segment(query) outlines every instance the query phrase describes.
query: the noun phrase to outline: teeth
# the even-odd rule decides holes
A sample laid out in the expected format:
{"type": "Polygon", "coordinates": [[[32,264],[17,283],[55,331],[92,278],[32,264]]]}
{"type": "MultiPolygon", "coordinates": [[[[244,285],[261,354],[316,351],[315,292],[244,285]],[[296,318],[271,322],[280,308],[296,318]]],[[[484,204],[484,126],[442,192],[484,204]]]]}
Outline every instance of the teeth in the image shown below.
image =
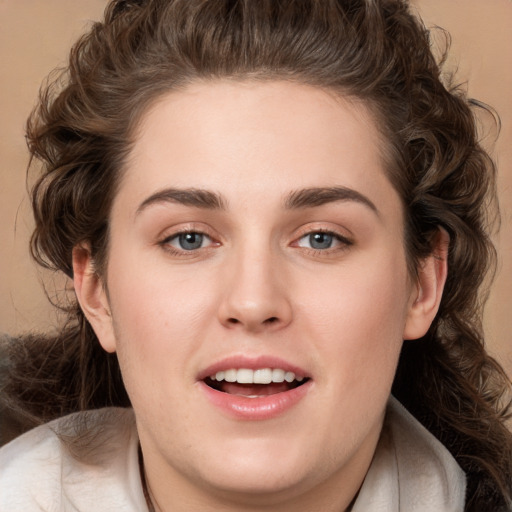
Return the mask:
{"type": "Polygon", "coordinates": [[[240,369],[237,371],[236,382],[243,384],[251,384],[255,381],[253,380],[254,374],[253,370],[247,369],[240,369]]]}
{"type": "Polygon", "coordinates": [[[225,375],[224,380],[225,378],[226,382],[236,382],[237,378],[237,370],[233,369],[232,369],[225,371],[225,375]]]}
{"type": "Polygon", "coordinates": [[[259,369],[254,371],[253,378],[253,382],[256,384],[268,384],[272,382],[272,370],[267,368],[268,369],[259,369]]]}
{"type": "Polygon", "coordinates": [[[224,371],[220,371],[215,374],[210,376],[211,380],[217,381],[236,382],[240,384],[260,384],[281,383],[285,381],[291,383],[295,380],[301,383],[304,379],[304,376],[299,376],[292,372],[277,368],[275,369],[265,368],[254,370],[241,368],[243,369],[229,369],[224,371]]]}
{"type": "Polygon", "coordinates": [[[285,376],[285,371],[281,369],[273,369],[272,372],[272,381],[276,383],[279,383],[284,382],[285,376]]]}

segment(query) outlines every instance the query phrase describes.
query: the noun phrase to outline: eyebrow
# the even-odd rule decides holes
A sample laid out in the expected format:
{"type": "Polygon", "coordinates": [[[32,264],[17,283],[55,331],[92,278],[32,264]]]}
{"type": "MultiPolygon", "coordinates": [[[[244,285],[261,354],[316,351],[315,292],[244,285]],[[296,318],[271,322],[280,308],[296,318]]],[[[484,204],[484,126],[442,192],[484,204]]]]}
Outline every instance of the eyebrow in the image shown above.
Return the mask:
{"type": "Polygon", "coordinates": [[[375,205],[368,197],[353,189],[345,187],[337,186],[335,187],[329,187],[307,188],[291,192],[287,197],[285,201],[285,207],[288,209],[296,209],[321,206],[329,203],[341,201],[343,202],[352,201],[359,203],[369,208],[379,216],[379,211],[375,205]]]}
{"type": "Polygon", "coordinates": [[[226,202],[223,197],[219,194],[208,190],[191,188],[185,189],[167,188],[153,194],[143,201],[137,209],[136,215],[140,214],[143,210],[152,205],[163,203],[175,203],[198,208],[212,210],[226,210],[226,202]]]}
{"type": "MultiPolygon", "coordinates": [[[[340,186],[334,187],[319,187],[307,188],[294,191],[287,195],[284,202],[284,208],[291,210],[321,206],[329,203],[342,201],[343,202],[354,201],[367,207],[379,216],[379,211],[371,200],[356,190],[340,186]]],[[[166,188],[155,193],[144,200],[137,209],[136,216],[149,206],[162,203],[174,203],[210,210],[227,210],[227,202],[221,194],[209,190],[193,188],[180,189],[174,188],[166,188]]]]}

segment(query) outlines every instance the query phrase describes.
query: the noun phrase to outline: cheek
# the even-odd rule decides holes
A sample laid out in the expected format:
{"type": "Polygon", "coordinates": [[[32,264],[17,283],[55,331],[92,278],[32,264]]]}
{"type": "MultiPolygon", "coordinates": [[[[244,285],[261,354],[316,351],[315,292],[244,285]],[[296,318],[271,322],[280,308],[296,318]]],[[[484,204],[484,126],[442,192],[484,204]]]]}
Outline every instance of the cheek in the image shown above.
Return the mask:
{"type": "MultiPolygon", "coordinates": [[[[192,357],[199,347],[201,338],[212,327],[208,325],[215,316],[212,297],[214,282],[203,283],[177,272],[170,274],[160,266],[119,258],[116,261],[116,268],[109,271],[108,280],[109,292],[116,342],[116,348],[127,387],[135,388],[135,381],[148,384],[154,382],[165,389],[173,385],[173,380],[182,379],[184,363],[192,357]]],[[[137,393],[137,388],[130,391],[137,393]]]]}
{"type": "Polygon", "coordinates": [[[410,292],[405,267],[390,256],[380,258],[377,266],[368,261],[362,261],[360,265],[351,267],[349,272],[342,272],[337,276],[331,276],[323,289],[311,294],[309,300],[302,303],[303,314],[308,320],[308,328],[313,339],[324,340],[316,343],[317,349],[323,359],[327,356],[344,371],[339,373],[339,377],[357,381],[362,374],[372,380],[382,377],[391,380],[402,343],[402,336],[406,318],[410,292]]]}
{"type": "MultiPolygon", "coordinates": [[[[123,326],[131,325],[131,329],[123,328],[125,332],[137,331],[158,332],[160,337],[170,338],[178,334],[189,333],[194,330],[203,317],[203,312],[210,306],[212,282],[199,279],[193,272],[185,272],[179,268],[175,268],[165,264],[165,259],[161,257],[148,257],[141,251],[133,251],[131,255],[127,250],[124,257],[117,257],[115,268],[109,270],[108,282],[113,311],[123,326]]],[[[153,338],[147,338],[148,342],[153,338]]]]}

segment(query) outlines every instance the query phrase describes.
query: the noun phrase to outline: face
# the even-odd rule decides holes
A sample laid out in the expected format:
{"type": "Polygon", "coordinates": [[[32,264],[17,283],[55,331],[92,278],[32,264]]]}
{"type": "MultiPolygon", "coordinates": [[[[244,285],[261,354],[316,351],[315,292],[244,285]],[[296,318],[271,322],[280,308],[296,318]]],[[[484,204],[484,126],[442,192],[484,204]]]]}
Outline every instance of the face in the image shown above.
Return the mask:
{"type": "Polygon", "coordinates": [[[291,499],[335,486],[353,496],[366,472],[377,442],[403,338],[414,331],[419,291],[408,275],[403,243],[403,214],[400,199],[385,174],[381,138],[366,108],[307,86],[288,83],[215,82],[195,85],[162,98],[144,115],[113,205],[108,269],[102,286],[90,286],[96,301],[84,306],[105,350],[117,351],[126,386],[135,411],[147,470],[153,490],[164,485],[206,495],[237,496],[256,500],[291,499]]]}

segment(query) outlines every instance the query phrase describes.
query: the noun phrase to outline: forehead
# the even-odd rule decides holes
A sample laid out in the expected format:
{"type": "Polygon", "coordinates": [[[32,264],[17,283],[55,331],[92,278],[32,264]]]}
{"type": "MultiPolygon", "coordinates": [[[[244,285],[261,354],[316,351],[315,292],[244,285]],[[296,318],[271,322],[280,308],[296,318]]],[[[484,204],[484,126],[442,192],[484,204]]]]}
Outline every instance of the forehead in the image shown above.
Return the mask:
{"type": "Polygon", "coordinates": [[[370,110],[361,102],[310,86],[290,82],[216,81],[194,84],[180,91],[167,93],[152,104],[142,117],[134,136],[134,144],[126,164],[122,183],[141,195],[165,186],[210,189],[222,192],[226,195],[266,195],[280,191],[284,194],[292,188],[341,185],[357,189],[363,187],[368,193],[378,195],[382,184],[390,185],[384,173],[383,141],[370,110]]]}

